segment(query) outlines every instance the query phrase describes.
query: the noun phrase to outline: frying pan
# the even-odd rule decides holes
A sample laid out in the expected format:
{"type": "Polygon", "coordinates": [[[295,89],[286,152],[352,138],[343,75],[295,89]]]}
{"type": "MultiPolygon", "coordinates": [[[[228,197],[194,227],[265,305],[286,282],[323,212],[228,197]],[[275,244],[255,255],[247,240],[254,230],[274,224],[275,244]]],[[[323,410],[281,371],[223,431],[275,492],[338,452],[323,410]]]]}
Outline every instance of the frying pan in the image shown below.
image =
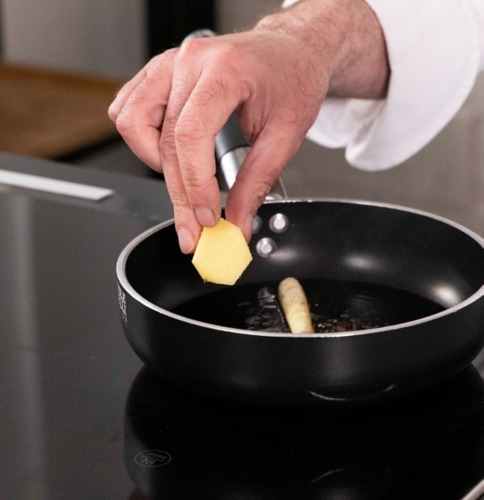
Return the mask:
{"type": "MultiPolygon", "coordinates": [[[[117,264],[118,291],[123,329],[132,349],[146,365],[164,378],[186,390],[209,396],[243,403],[296,407],[355,404],[386,400],[424,390],[445,380],[469,365],[484,345],[484,241],[479,235],[451,221],[429,213],[388,204],[332,199],[288,199],[280,183],[278,188],[259,210],[254,234],[250,243],[253,261],[233,288],[204,283],[191,263],[191,257],[180,253],[173,220],[154,226],[130,242],[120,254],[117,264]],[[312,308],[325,327],[320,333],[297,335],[286,332],[273,293],[277,283],[288,276],[293,276],[302,281],[312,308]]],[[[248,148],[233,116],[216,140],[217,156],[230,184],[248,148]]]]}
{"type": "MultiPolygon", "coordinates": [[[[397,306],[396,318],[391,325],[352,331],[296,335],[282,332],[250,330],[193,318],[174,312],[182,304],[199,302],[204,318],[216,317],[221,306],[220,297],[234,290],[203,282],[191,264],[190,257],[180,253],[172,220],[154,227],[133,240],[121,253],[117,266],[122,323],[129,343],[144,363],[170,381],[188,390],[208,395],[250,402],[300,406],[328,401],[354,402],[385,398],[426,388],[454,374],[469,364],[482,348],[484,337],[484,251],[482,239],[468,230],[434,215],[389,205],[333,200],[287,200],[265,203],[258,212],[263,226],[249,244],[255,258],[234,288],[275,283],[290,275],[303,281],[360,284],[392,291],[397,302],[407,300],[401,291],[437,304],[442,310],[420,318],[399,321],[397,306]],[[290,221],[287,230],[279,234],[272,232],[268,220],[281,213],[290,221]],[[268,256],[257,251],[257,243],[269,237],[277,246],[268,256]]],[[[342,307],[358,301],[350,295],[342,307]]]]}

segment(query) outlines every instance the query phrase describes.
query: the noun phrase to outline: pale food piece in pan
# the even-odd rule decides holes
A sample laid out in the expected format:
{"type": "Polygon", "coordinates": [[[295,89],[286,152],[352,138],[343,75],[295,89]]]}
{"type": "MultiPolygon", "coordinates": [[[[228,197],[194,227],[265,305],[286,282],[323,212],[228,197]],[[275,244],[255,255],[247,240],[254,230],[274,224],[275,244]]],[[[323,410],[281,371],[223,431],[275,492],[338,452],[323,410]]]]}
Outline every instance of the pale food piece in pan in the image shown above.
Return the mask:
{"type": "Polygon", "coordinates": [[[195,267],[204,281],[226,285],[234,285],[251,261],[252,256],[246,241],[241,231],[237,226],[222,218],[215,226],[203,228],[198,244],[193,256],[192,262],[195,267]]]}
{"type": "Polygon", "coordinates": [[[310,310],[304,290],[298,280],[292,277],[289,277],[280,282],[278,289],[278,297],[291,333],[297,334],[310,333],[314,333],[314,329],[312,323],[310,310]]]}

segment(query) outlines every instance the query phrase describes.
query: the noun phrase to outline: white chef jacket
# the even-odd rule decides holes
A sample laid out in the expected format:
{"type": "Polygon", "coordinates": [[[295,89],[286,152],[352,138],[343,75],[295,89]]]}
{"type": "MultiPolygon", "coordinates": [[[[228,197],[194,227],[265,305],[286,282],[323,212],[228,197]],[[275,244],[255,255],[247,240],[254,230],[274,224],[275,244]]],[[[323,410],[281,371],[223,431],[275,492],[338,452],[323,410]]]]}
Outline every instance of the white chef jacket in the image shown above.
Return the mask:
{"type": "MultiPolygon", "coordinates": [[[[484,70],[484,0],[366,0],[378,17],[385,36],[391,71],[390,81],[387,98],[383,100],[343,99],[331,98],[326,99],[314,124],[307,134],[309,139],[324,146],[333,148],[345,147],[347,161],[354,166],[367,170],[380,170],[394,166],[404,161],[419,151],[440,132],[462,106],[472,89],[479,71],[484,70]]],[[[285,0],[285,7],[296,0],[285,0]]]]}

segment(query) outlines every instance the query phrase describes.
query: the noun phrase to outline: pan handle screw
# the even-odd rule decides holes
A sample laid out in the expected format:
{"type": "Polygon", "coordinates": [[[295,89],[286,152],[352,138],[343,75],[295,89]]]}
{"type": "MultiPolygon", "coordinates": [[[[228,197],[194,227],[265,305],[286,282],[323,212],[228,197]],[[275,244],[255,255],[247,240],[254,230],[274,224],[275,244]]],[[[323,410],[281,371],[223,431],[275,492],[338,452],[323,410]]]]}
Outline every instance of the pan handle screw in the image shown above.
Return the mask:
{"type": "Polygon", "coordinates": [[[269,227],[271,231],[277,234],[283,233],[288,229],[289,225],[289,219],[285,215],[281,213],[277,213],[270,218],[269,223],[269,227]]]}
{"type": "Polygon", "coordinates": [[[261,257],[266,258],[270,256],[277,248],[277,246],[275,242],[270,238],[265,237],[261,239],[257,242],[256,249],[258,253],[261,257]]]}

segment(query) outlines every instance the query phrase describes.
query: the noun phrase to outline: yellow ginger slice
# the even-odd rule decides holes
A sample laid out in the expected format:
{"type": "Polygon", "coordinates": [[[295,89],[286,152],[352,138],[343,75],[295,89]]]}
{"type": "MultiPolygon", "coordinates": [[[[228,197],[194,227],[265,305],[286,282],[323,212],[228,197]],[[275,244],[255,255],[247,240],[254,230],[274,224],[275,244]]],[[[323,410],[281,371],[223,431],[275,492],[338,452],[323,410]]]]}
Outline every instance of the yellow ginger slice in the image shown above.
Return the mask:
{"type": "Polygon", "coordinates": [[[252,260],[252,256],[241,230],[235,225],[221,218],[215,226],[203,228],[200,238],[193,256],[192,262],[202,278],[208,282],[227,285],[233,285],[239,278],[252,260]]]}
{"type": "Polygon", "coordinates": [[[304,290],[298,280],[292,277],[288,277],[281,281],[278,288],[278,297],[291,333],[297,334],[308,333],[314,333],[309,307],[304,290]]]}

